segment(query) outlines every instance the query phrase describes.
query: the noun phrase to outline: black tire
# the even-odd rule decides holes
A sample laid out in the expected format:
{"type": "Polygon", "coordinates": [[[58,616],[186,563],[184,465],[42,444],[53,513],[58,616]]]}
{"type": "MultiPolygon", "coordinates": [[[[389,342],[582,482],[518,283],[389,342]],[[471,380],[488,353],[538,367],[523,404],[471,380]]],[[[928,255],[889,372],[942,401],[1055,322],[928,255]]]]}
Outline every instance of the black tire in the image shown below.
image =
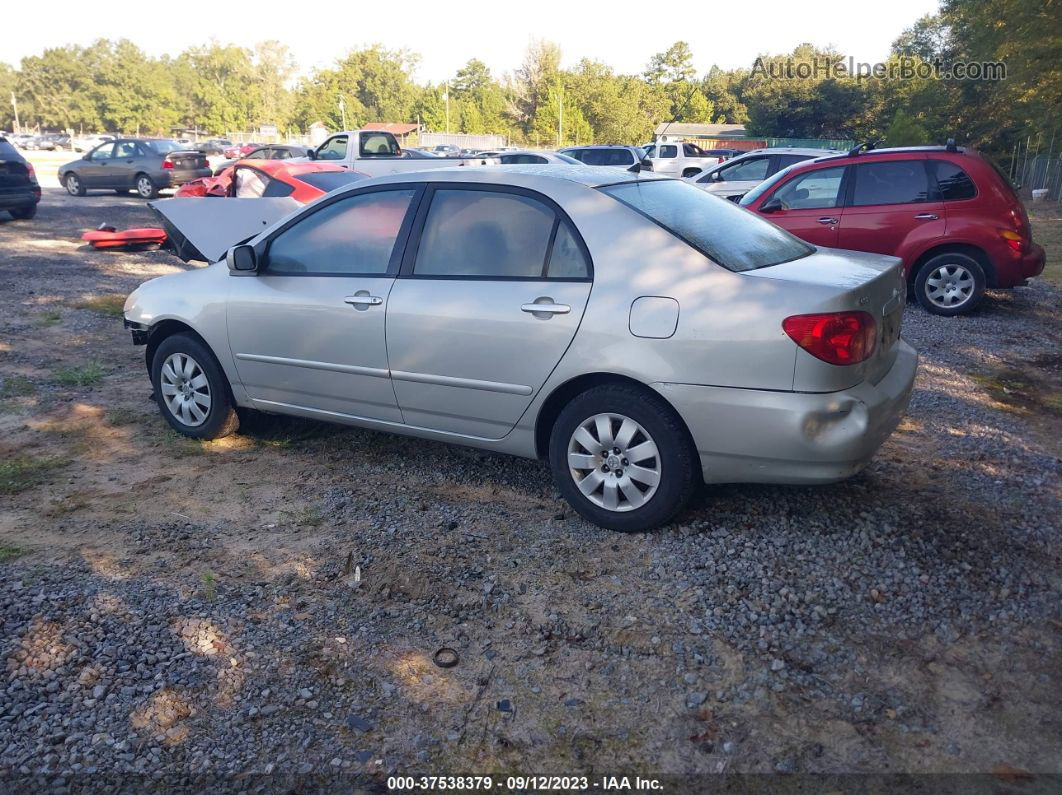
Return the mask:
{"type": "Polygon", "coordinates": [[[696,168],[688,168],[683,171],[682,175],[685,179],[695,175],[701,173],[702,169],[696,168]]]}
{"type": "Polygon", "coordinates": [[[159,188],[148,174],[138,173],[134,179],[135,189],[139,197],[148,200],[157,198],[159,194],[159,188]]]}
{"type": "Polygon", "coordinates": [[[924,263],[917,273],[915,281],[915,296],[921,306],[930,313],[943,316],[954,316],[971,311],[980,303],[986,284],[985,273],[980,263],[972,256],[956,252],[947,252],[934,256],[924,263]]]}
{"type": "Polygon", "coordinates": [[[8,210],[15,219],[26,220],[32,219],[36,214],[38,205],[36,203],[22,207],[8,210]]]}
{"type": "Polygon", "coordinates": [[[75,196],[85,196],[86,190],[83,182],[75,172],[68,172],[63,179],[63,184],[69,194],[75,196]]]}
{"type": "MultiPolygon", "coordinates": [[[[561,493],[579,514],[599,526],[622,532],[641,532],[653,529],[669,521],[686,506],[702,482],[699,458],[685,426],[671,407],[659,396],[647,389],[625,384],[611,384],[593,388],[575,397],[561,412],[551,430],[549,456],[554,481],[561,493]],[[620,511],[607,509],[584,495],[576,482],[577,471],[570,468],[568,463],[569,445],[575,433],[585,422],[602,413],[616,414],[634,421],[656,445],[658,459],[635,459],[657,470],[659,479],[655,491],[639,506],[620,511]]],[[[609,469],[606,460],[599,460],[600,472],[596,467],[584,477],[623,477],[622,466],[631,466],[622,456],[617,463],[620,469],[609,469]]],[[[631,443],[630,449],[637,447],[638,434],[631,443]]],[[[612,431],[619,431],[614,423],[612,431]]]]}
{"type": "MultiPolygon", "coordinates": [[[[229,384],[220,366],[211,351],[191,334],[181,333],[166,338],[157,348],[152,361],[151,376],[155,399],[163,416],[175,431],[189,437],[202,440],[210,440],[230,435],[238,429],[239,421],[232,398],[229,384]],[[176,414],[169,404],[164,393],[163,367],[174,354],[190,358],[207,381],[209,405],[204,418],[196,424],[192,424],[176,414]]],[[[202,396],[204,390],[200,387],[193,390],[202,396]]],[[[194,422],[190,410],[185,414],[194,422]]]]}

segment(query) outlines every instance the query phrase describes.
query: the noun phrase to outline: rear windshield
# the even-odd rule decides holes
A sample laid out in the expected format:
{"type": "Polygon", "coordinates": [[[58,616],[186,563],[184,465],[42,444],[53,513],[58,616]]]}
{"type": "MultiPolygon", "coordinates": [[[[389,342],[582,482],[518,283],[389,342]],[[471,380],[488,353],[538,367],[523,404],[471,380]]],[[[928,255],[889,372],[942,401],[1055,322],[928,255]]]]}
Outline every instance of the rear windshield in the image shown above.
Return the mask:
{"type": "Polygon", "coordinates": [[[602,191],[649,218],[716,262],[732,271],[746,271],[779,264],[809,255],[815,250],[794,236],[723,198],[712,195],[679,180],[655,180],[627,183],[604,187],[602,191]]]}
{"type": "Polygon", "coordinates": [[[188,149],[175,141],[165,140],[152,140],[150,141],[144,141],[145,144],[159,154],[165,154],[171,152],[188,149]]]}
{"type": "Polygon", "coordinates": [[[22,160],[21,156],[17,151],[14,146],[5,139],[0,139],[0,157],[17,159],[18,160],[22,160]]]}
{"type": "Polygon", "coordinates": [[[318,189],[327,192],[366,178],[363,175],[349,171],[341,172],[317,172],[298,175],[297,179],[318,189]]]}

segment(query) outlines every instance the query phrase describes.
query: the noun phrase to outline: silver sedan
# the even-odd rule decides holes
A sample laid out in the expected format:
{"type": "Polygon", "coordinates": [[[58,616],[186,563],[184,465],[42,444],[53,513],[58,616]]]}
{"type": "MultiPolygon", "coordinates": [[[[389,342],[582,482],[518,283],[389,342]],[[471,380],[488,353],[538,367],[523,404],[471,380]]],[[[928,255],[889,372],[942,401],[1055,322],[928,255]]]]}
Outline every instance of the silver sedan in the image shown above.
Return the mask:
{"type": "Polygon", "coordinates": [[[213,439],[236,431],[238,406],[377,429],[548,460],[559,491],[584,518],[619,531],[643,531],[669,521],[685,506],[701,482],[823,483],[846,478],[861,469],[898,424],[910,396],[918,356],[899,336],[906,289],[898,258],[812,247],[742,208],[674,179],[576,165],[444,169],[379,178],[341,188],[294,212],[286,199],[216,202],[160,201],[154,207],[191,242],[222,260],[208,267],[148,281],[127,298],[124,319],[145,354],[161,414],[175,430],[197,439],[213,439]]]}

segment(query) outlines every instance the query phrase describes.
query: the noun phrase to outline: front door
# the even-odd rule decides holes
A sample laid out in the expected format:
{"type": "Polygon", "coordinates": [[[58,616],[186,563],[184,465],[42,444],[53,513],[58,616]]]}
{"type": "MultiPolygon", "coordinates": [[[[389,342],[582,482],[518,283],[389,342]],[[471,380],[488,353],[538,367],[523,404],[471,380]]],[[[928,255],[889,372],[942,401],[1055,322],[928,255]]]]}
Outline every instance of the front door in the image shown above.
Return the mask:
{"type": "Polygon", "coordinates": [[[402,422],[388,370],[385,331],[386,312],[409,224],[407,217],[420,187],[404,185],[393,190],[381,189],[341,197],[302,217],[270,240],[258,275],[233,278],[228,299],[229,342],[241,383],[259,408],[303,409],[312,416],[336,419],[347,417],[402,422]]]}
{"type": "Polygon", "coordinates": [[[393,288],[387,312],[388,359],[397,398],[406,424],[472,437],[498,439],[512,429],[566,351],[578,328],[592,284],[587,250],[568,219],[548,199],[530,191],[494,186],[445,186],[433,189],[421,210],[419,243],[411,242],[400,277],[393,288]]]}
{"type": "Polygon", "coordinates": [[[845,170],[845,166],[836,166],[802,173],[782,183],[765,199],[764,204],[774,199],[780,199],[781,208],[764,216],[770,221],[814,245],[828,247],[837,247],[842,199],[841,189],[845,170]]]}
{"type": "Polygon", "coordinates": [[[83,161],[77,165],[76,170],[86,188],[100,187],[107,184],[114,147],[114,143],[108,142],[99,146],[86,155],[83,161]]]}
{"type": "Polygon", "coordinates": [[[935,240],[944,236],[946,223],[943,203],[933,195],[924,158],[900,160],[891,160],[855,165],[850,200],[842,215],[838,245],[843,248],[892,255],[907,249],[923,250],[935,240]]]}

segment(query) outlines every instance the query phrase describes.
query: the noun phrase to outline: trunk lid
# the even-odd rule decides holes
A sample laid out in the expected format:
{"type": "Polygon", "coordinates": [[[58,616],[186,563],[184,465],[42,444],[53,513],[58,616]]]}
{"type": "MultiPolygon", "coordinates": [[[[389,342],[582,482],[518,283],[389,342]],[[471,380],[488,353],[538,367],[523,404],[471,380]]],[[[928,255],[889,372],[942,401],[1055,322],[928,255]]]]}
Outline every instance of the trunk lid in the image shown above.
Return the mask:
{"type": "Polygon", "coordinates": [[[209,162],[206,155],[198,151],[191,150],[187,151],[177,151],[169,153],[166,159],[173,163],[175,170],[187,171],[201,169],[209,168],[209,162]]]}
{"type": "Polygon", "coordinates": [[[795,391],[824,392],[847,388],[864,380],[877,384],[888,372],[897,358],[902,318],[906,302],[906,283],[901,259],[895,257],[844,250],[820,248],[815,254],[777,265],[744,272],[745,276],[794,282],[821,288],[822,298],[799,313],[804,314],[843,311],[864,311],[872,316],[876,325],[876,344],[872,356],[858,365],[838,366],[822,361],[802,350],[798,351],[794,380],[795,391]]]}

